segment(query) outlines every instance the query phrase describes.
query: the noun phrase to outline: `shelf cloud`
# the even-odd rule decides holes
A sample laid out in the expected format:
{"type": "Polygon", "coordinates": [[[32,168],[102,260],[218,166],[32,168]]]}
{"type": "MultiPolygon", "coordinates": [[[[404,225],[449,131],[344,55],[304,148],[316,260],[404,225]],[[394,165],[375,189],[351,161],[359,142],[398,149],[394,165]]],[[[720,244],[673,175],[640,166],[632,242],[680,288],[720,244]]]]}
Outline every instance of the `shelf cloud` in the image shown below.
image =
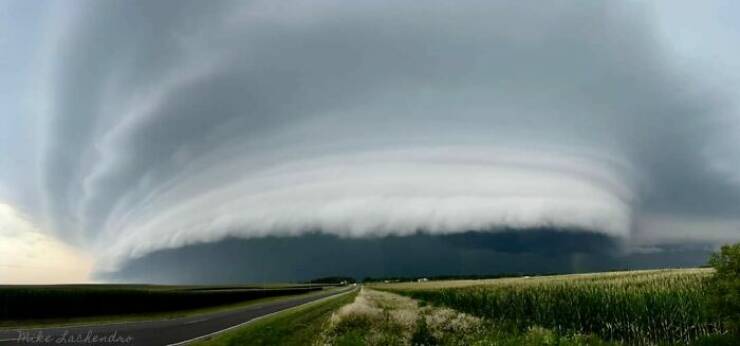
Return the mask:
{"type": "Polygon", "coordinates": [[[0,174],[0,198],[16,205],[54,236],[95,255],[98,271],[115,271],[131,261],[159,251],[235,238],[298,237],[317,233],[351,239],[374,239],[391,236],[450,235],[474,231],[564,229],[601,234],[640,246],[685,240],[717,242],[736,239],[740,233],[740,191],[738,131],[740,124],[732,90],[714,87],[714,79],[686,66],[660,35],[649,7],[640,3],[439,1],[317,1],[137,1],[115,2],[81,1],[51,6],[36,32],[37,47],[17,46],[16,56],[32,52],[31,67],[16,72],[31,80],[23,91],[25,115],[3,114],[0,133],[8,133],[6,172],[0,174]]]}

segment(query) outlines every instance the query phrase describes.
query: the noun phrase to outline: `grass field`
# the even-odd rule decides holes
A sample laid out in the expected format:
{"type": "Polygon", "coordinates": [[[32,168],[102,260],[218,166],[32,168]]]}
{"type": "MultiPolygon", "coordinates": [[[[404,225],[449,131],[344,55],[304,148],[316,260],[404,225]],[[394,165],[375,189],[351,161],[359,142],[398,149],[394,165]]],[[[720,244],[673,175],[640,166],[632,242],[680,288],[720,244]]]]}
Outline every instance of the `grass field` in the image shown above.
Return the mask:
{"type": "Polygon", "coordinates": [[[0,286],[0,326],[25,325],[46,321],[65,320],[89,317],[153,314],[174,311],[182,311],[227,305],[270,298],[309,293],[323,288],[315,286],[309,287],[301,285],[277,285],[265,287],[251,286],[170,286],[136,285],[52,285],[48,286],[0,286]]]}
{"type": "Polygon", "coordinates": [[[299,307],[257,320],[242,327],[232,330],[196,344],[203,346],[228,345],[294,345],[298,346],[315,345],[323,345],[321,338],[326,326],[334,311],[347,304],[351,303],[357,295],[357,290],[353,292],[307,304],[299,307]]]}
{"type": "Polygon", "coordinates": [[[393,292],[439,306],[444,306],[485,319],[502,330],[525,331],[535,327],[554,331],[557,335],[596,335],[605,340],[633,344],[687,344],[701,338],[722,333],[722,327],[717,319],[706,311],[705,284],[713,272],[709,269],[689,269],[685,270],[658,270],[568,275],[541,277],[481,280],[437,281],[418,283],[378,284],[371,286],[377,289],[393,292]]]}

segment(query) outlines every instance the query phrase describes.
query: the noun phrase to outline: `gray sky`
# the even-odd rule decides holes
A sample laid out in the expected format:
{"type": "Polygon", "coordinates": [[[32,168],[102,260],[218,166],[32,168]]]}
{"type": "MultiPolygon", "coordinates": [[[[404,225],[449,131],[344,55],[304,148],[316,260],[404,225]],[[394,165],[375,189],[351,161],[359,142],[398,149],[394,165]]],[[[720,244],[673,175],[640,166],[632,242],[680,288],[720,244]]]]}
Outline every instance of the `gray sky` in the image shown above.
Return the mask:
{"type": "MultiPolygon", "coordinates": [[[[0,203],[6,211],[1,236],[5,244],[26,243],[30,232],[81,255],[96,271],[111,271],[152,252],[233,237],[294,236],[317,230],[334,236],[363,238],[416,233],[455,234],[472,230],[562,228],[600,233],[640,249],[658,244],[688,242],[716,243],[740,240],[740,115],[737,103],[740,83],[739,5],[731,1],[676,2],[504,1],[284,1],[88,1],[52,2],[1,1],[0,8],[0,203]]],[[[0,254],[0,264],[23,266],[22,257],[0,254]]]]}

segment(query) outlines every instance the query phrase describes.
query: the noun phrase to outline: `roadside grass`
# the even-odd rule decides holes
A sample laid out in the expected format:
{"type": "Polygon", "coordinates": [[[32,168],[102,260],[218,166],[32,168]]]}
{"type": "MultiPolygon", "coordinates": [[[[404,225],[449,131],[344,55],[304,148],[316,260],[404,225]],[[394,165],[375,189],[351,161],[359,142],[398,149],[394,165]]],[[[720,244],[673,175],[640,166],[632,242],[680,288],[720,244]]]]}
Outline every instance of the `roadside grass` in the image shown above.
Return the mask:
{"type": "Polygon", "coordinates": [[[418,310],[415,302],[411,299],[388,293],[371,290],[364,287],[352,303],[344,306],[337,310],[331,317],[325,329],[319,344],[326,345],[401,345],[412,338],[418,316],[418,310]]]}
{"type": "MultiPolygon", "coordinates": [[[[259,306],[274,302],[295,299],[301,297],[308,297],[324,293],[328,290],[334,290],[338,288],[327,287],[322,290],[314,290],[303,293],[282,295],[245,300],[233,303],[220,304],[190,309],[182,309],[166,311],[100,315],[88,316],[14,320],[10,319],[0,319],[0,330],[23,328],[33,328],[67,326],[77,326],[124,323],[171,319],[202,315],[245,308],[252,306],[259,306]]],[[[152,286],[156,289],[167,290],[165,289],[208,290],[207,286],[152,286]]],[[[268,287],[275,288],[291,287],[289,285],[277,284],[268,287]]],[[[128,286],[126,287],[144,288],[153,287],[145,285],[128,286]]],[[[115,285],[100,285],[99,290],[115,285]]],[[[0,286],[0,293],[5,288],[9,286],[0,286]]],[[[218,287],[214,290],[224,290],[224,287],[218,287]]],[[[256,288],[259,286],[248,286],[250,288],[256,288]]],[[[240,289],[247,286],[238,286],[240,289]]]]}
{"type": "Polygon", "coordinates": [[[201,346],[230,345],[298,345],[302,346],[316,344],[319,340],[327,322],[331,317],[334,311],[353,301],[357,295],[357,290],[304,305],[257,320],[235,329],[215,336],[209,339],[194,343],[201,346]]]}

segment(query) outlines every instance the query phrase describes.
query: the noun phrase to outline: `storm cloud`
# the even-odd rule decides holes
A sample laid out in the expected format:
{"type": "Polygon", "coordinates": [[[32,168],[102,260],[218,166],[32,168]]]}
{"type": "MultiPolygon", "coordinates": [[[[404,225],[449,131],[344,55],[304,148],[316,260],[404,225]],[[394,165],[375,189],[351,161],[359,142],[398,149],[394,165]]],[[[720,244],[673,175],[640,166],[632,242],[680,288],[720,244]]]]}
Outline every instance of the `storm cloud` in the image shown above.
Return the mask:
{"type": "MultiPolygon", "coordinates": [[[[156,251],[238,239],[328,237],[345,247],[351,240],[381,241],[383,237],[449,236],[474,231],[565,229],[613,239],[634,249],[681,241],[713,243],[738,239],[740,232],[740,188],[737,108],[731,90],[712,87],[713,78],[682,66],[658,33],[651,10],[643,4],[584,1],[551,2],[429,1],[322,1],[268,1],[81,1],[57,5],[48,12],[34,79],[37,112],[33,114],[35,163],[16,186],[32,186],[38,191],[24,207],[32,218],[58,237],[94,254],[98,271],[113,271],[156,251]]],[[[0,191],[14,190],[7,180],[0,191]]],[[[1,126],[12,129],[14,119],[1,126]]]]}
{"type": "Polygon", "coordinates": [[[114,273],[102,273],[100,279],[128,282],[150,282],[172,284],[185,284],[195,282],[218,284],[228,283],[304,281],[320,277],[339,275],[361,279],[367,278],[452,276],[465,275],[528,275],[589,272],[615,270],[681,267],[691,267],[705,264],[712,247],[710,243],[653,247],[625,253],[617,240],[603,234],[550,228],[537,228],[525,230],[499,229],[494,232],[462,232],[445,235],[419,234],[370,238],[349,238],[317,233],[308,233],[292,237],[266,237],[245,239],[229,238],[214,242],[197,244],[155,252],[127,262],[122,268],[114,273]]]}

